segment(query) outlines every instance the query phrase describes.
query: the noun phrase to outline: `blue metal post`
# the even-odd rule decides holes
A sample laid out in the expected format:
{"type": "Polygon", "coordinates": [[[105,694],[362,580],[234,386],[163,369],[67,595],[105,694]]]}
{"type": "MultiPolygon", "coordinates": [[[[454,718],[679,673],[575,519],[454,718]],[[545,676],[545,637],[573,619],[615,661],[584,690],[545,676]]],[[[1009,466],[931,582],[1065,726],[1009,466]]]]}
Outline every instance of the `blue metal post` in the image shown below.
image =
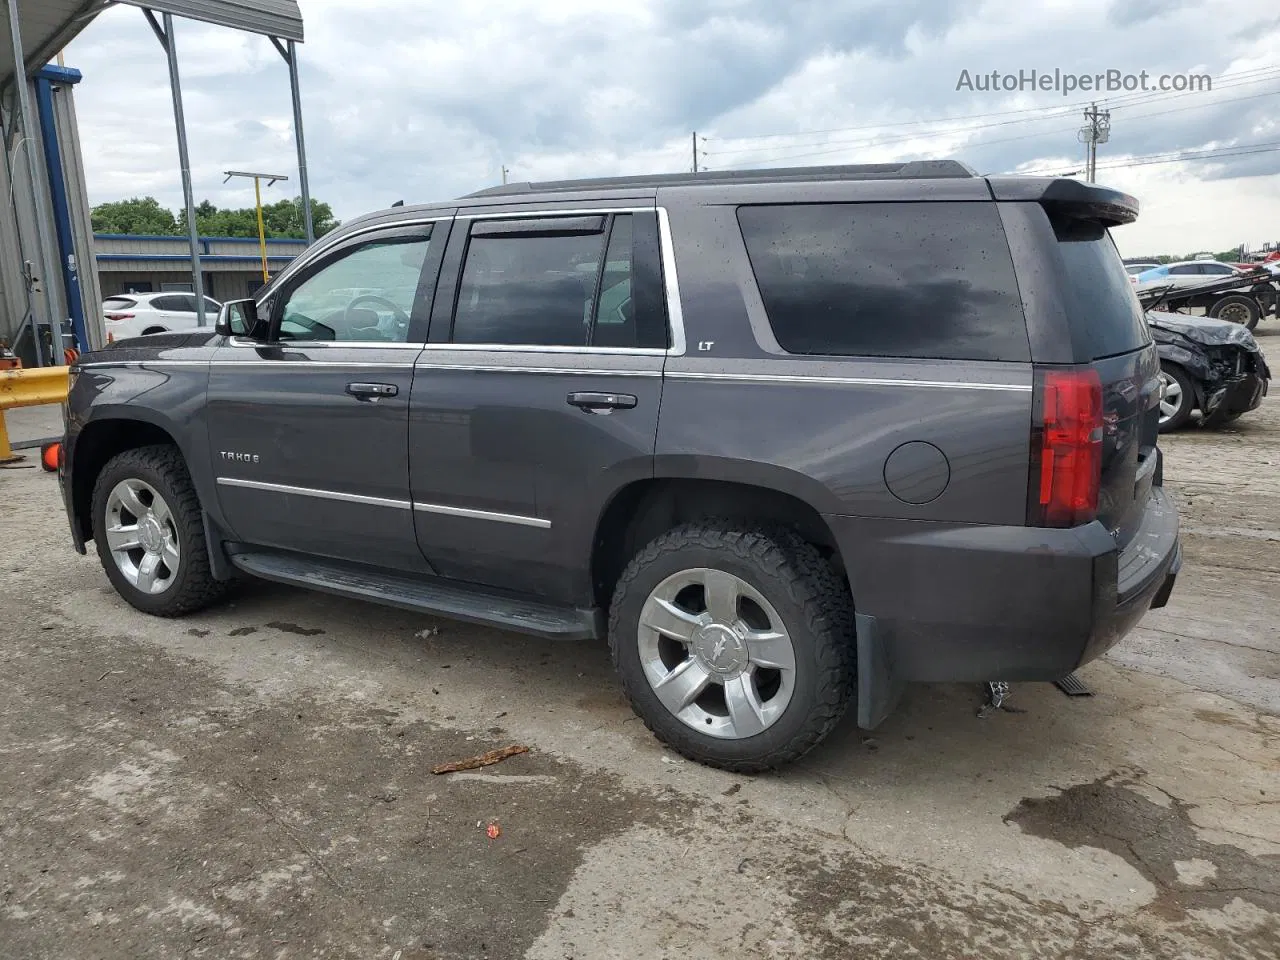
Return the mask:
{"type": "MultiPolygon", "coordinates": [[[[83,351],[88,349],[87,329],[77,263],[75,259],[72,229],[53,106],[52,81],[43,70],[36,78],[36,98],[47,172],[66,298],[78,349],[83,351]]],[[[62,344],[55,339],[55,357],[60,357],[62,344]]],[[[76,79],[70,82],[78,82],[79,72],[74,70],[76,79]]],[[[63,71],[68,74],[74,71],[63,71]]]]}

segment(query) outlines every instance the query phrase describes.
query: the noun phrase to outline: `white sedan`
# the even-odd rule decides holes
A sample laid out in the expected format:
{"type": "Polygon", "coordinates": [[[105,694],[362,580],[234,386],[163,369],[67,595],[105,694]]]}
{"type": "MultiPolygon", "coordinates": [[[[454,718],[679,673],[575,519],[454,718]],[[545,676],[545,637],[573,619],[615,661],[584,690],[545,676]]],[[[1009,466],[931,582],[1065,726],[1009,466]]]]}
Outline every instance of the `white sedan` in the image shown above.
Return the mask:
{"type": "MultiPolygon", "coordinates": [[[[123,294],[107,298],[103,304],[104,324],[109,342],[155,333],[184,331],[198,328],[197,302],[194,294],[181,292],[162,293],[123,294]]],[[[211,328],[222,304],[209,297],[205,297],[206,324],[211,328]]]]}

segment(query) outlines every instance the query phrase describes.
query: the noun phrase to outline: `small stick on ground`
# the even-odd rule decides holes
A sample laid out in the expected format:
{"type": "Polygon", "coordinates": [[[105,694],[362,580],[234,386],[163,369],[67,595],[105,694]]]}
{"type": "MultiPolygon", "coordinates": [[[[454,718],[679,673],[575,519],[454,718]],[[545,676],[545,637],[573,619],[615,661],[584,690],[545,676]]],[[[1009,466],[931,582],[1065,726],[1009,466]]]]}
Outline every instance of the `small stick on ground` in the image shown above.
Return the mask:
{"type": "Polygon", "coordinates": [[[507,747],[494,750],[469,758],[457,761],[439,764],[431,768],[432,774],[442,774],[470,770],[498,763],[512,756],[529,752],[530,748],[522,745],[512,745],[507,747]]]}

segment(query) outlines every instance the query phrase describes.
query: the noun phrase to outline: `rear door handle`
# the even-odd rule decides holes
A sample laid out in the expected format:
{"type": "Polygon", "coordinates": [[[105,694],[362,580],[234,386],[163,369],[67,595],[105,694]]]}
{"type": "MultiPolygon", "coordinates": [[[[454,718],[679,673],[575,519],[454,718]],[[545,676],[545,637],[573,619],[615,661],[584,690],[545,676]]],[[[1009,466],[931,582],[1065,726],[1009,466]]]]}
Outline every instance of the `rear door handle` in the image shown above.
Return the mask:
{"type": "Polygon", "coordinates": [[[357,399],[364,401],[376,401],[383,397],[392,397],[398,395],[398,388],[395,384],[363,382],[347,383],[346,392],[357,399]]]}
{"type": "Polygon", "coordinates": [[[571,405],[590,413],[607,414],[616,409],[631,409],[637,406],[638,401],[636,395],[595,392],[574,392],[567,395],[567,402],[571,405]]]}

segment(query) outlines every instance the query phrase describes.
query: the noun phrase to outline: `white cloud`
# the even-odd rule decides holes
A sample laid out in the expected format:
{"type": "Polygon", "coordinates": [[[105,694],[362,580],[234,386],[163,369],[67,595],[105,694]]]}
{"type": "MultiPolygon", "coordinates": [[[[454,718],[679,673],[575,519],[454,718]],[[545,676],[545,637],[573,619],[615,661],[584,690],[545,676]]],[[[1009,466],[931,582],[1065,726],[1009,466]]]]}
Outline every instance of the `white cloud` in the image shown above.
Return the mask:
{"type": "MultiPolygon", "coordinates": [[[[1222,162],[1108,169],[1129,157],[1280,140],[1274,109],[1280,93],[1279,27],[1270,13],[1226,0],[1185,3],[1145,0],[990,0],[961,7],[945,0],[706,0],[613,0],[490,0],[483,4],[397,0],[302,0],[306,31],[301,70],[312,191],[345,218],[394,202],[442,199],[495,183],[505,163],[519,180],[686,169],[691,129],[707,135],[710,168],[760,164],[840,163],[954,155],[986,173],[1020,170],[1072,170],[1083,165],[1077,95],[956,92],[959,71],[1019,70],[1205,72],[1219,80],[1216,92],[1113,106],[1113,139],[1100,150],[1100,179],[1136,194],[1144,204],[1141,220],[1116,235],[1124,249],[1172,252],[1275,239],[1280,153],[1253,154],[1222,162]],[[787,133],[760,141],[731,138],[787,133]]],[[[182,199],[163,51],[137,9],[119,7],[106,12],[67,50],[67,62],[86,73],[76,97],[92,200],[152,194],[176,209],[182,199]]],[[[222,183],[221,170],[250,167],[295,173],[287,69],[267,39],[179,19],[177,28],[196,197],[239,206],[252,203],[252,186],[222,183]]],[[[292,196],[294,181],[274,187],[270,196],[292,196]]]]}

